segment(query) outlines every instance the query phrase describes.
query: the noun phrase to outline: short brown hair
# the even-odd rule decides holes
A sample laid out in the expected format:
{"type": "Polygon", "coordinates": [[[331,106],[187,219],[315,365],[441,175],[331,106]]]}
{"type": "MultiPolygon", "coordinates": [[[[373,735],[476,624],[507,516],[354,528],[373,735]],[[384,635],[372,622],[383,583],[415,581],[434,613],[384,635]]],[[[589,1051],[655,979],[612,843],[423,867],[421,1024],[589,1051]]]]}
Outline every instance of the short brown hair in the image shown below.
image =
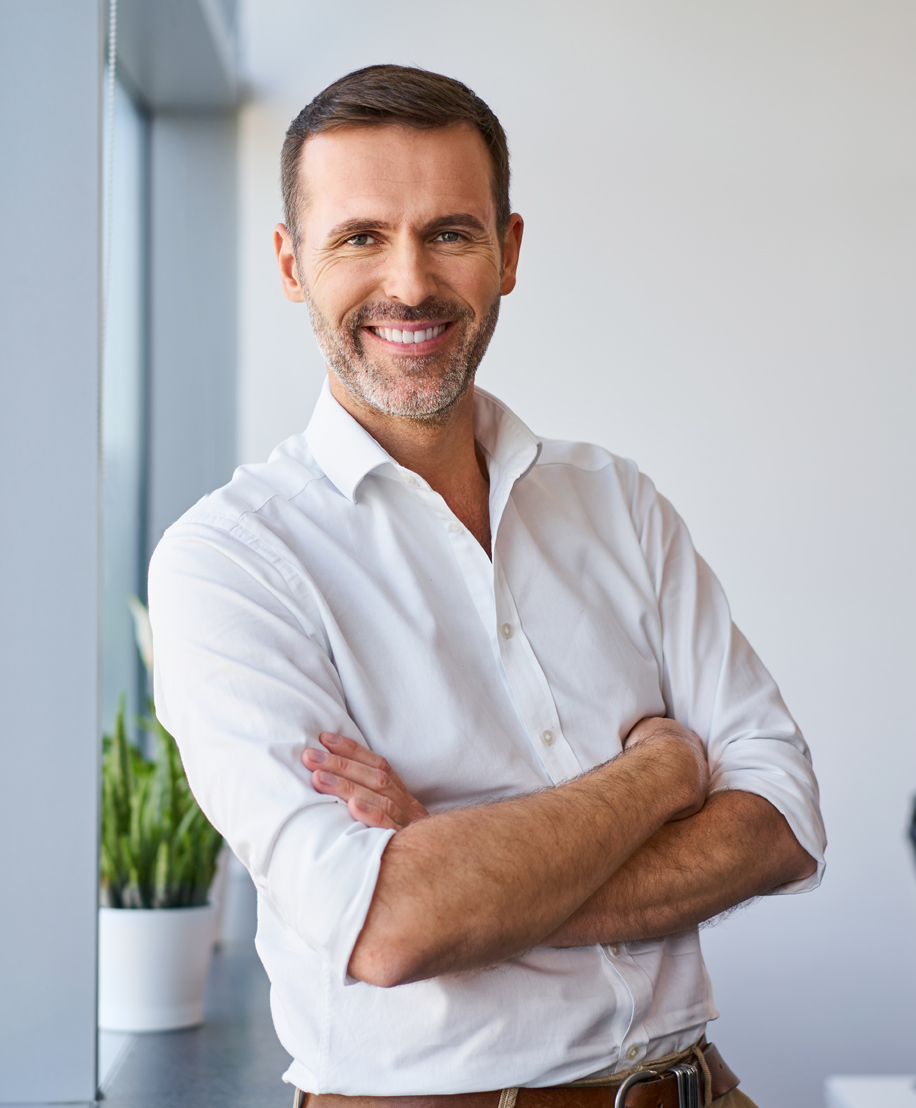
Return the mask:
{"type": "Polygon", "coordinates": [[[493,167],[492,190],[496,211],[497,230],[501,238],[505,235],[510,216],[509,193],[510,169],[506,136],[495,114],[474,92],[457,80],[419,68],[386,64],[366,67],[342,77],[316,96],[293,120],[286,134],[281,156],[281,186],[286,224],[298,254],[300,238],[299,219],[303,195],[299,171],[300,153],[307,139],[320,133],[347,126],[398,125],[424,130],[429,130],[466,123],[472,126],[482,135],[493,167]]]}

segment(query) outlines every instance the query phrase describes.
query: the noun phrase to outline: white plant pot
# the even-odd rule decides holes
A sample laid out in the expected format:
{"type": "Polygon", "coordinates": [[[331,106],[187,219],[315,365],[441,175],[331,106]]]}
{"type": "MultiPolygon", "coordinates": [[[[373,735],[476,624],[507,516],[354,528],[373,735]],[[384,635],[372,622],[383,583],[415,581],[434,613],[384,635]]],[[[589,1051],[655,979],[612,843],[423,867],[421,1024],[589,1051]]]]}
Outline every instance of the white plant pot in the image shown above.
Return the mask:
{"type": "Polygon", "coordinates": [[[214,904],[199,907],[164,909],[99,909],[99,1026],[107,1030],[142,1032],[170,1030],[202,1023],[204,990],[214,938],[216,911],[214,904]]]}

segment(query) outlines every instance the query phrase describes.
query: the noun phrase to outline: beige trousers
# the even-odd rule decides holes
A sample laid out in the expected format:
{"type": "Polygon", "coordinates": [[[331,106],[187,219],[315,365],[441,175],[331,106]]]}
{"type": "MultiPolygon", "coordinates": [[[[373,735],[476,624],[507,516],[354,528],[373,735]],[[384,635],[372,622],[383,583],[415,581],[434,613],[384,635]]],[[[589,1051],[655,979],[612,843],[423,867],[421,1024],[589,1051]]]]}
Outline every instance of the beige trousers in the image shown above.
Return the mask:
{"type": "Polygon", "coordinates": [[[738,1089],[735,1089],[714,1101],[713,1102],[713,1108],[756,1108],[753,1101],[738,1089]]]}

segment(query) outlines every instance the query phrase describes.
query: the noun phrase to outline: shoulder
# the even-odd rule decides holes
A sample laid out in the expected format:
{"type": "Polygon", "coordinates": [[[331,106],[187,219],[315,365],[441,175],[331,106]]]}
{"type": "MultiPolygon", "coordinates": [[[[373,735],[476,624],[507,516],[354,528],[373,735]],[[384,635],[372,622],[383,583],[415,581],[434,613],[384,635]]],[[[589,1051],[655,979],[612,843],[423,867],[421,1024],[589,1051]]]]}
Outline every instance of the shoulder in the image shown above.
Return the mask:
{"type": "Polygon", "coordinates": [[[669,543],[672,533],[684,525],[669,502],[658,491],[652,479],[639,468],[636,462],[595,444],[543,438],[539,456],[529,475],[531,479],[529,495],[571,517],[586,517],[601,530],[611,527],[618,539],[629,533],[642,546],[644,556],[649,559],[660,556],[669,543]]]}
{"type": "Polygon", "coordinates": [[[584,473],[595,473],[604,472],[613,479],[629,480],[638,470],[635,462],[619,456],[600,446],[589,443],[555,439],[542,438],[540,453],[536,464],[538,468],[557,466],[584,473]]]}
{"type": "Polygon", "coordinates": [[[179,518],[166,533],[191,525],[208,525],[220,530],[233,531],[246,524],[255,526],[270,514],[270,509],[279,505],[300,505],[311,497],[321,497],[318,487],[326,478],[314,459],[302,433],[290,437],[273,450],[267,462],[242,465],[235,470],[229,482],[203,497],[179,518]]]}
{"type": "Polygon", "coordinates": [[[300,585],[303,576],[302,553],[308,545],[310,529],[319,528],[328,511],[328,501],[341,498],[313,457],[303,434],[296,434],[279,445],[266,462],[237,467],[229,483],[203,497],[167,529],[157,545],[150,566],[151,578],[198,571],[206,577],[230,573],[229,564],[257,578],[279,575],[285,582],[300,585]]]}
{"type": "Polygon", "coordinates": [[[311,451],[304,432],[290,437],[274,449],[266,462],[239,466],[226,484],[203,497],[166,530],[162,540],[165,544],[191,531],[210,530],[246,541],[256,539],[263,543],[285,545],[293,528],[302,537],[307,536],[310,526],[320,526],[338,508],[344,498],[329,479],[311,451]]]}
{"type": "Polygon", "coordinates": [[[587,495],[622,497],[630,507],[632,514],[643,514],[658,495],[650,478],[641,471],[634,460],[615,454],[604,447],[589,443],[554,439],[542,439],[540,453],[533,470],[544,481],[560,481],[572,487],[581,487],[587,495]]]}

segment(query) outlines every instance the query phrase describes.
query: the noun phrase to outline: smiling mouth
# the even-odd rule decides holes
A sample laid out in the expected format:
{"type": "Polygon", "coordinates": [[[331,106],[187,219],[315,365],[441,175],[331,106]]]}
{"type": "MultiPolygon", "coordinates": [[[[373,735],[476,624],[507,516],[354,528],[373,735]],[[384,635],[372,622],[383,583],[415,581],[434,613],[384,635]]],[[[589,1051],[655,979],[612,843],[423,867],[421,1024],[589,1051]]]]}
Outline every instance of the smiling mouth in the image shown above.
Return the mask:
{"type": "Polygon", "coordinates": [[[378,337],[390,342],[406,345],[412,345],[422,343],[438,337],[447,329],[449,323],[439,323],[426,328],[414,330],[401,329],[381,326],[371,326],[366,328],[378,337]]]}

